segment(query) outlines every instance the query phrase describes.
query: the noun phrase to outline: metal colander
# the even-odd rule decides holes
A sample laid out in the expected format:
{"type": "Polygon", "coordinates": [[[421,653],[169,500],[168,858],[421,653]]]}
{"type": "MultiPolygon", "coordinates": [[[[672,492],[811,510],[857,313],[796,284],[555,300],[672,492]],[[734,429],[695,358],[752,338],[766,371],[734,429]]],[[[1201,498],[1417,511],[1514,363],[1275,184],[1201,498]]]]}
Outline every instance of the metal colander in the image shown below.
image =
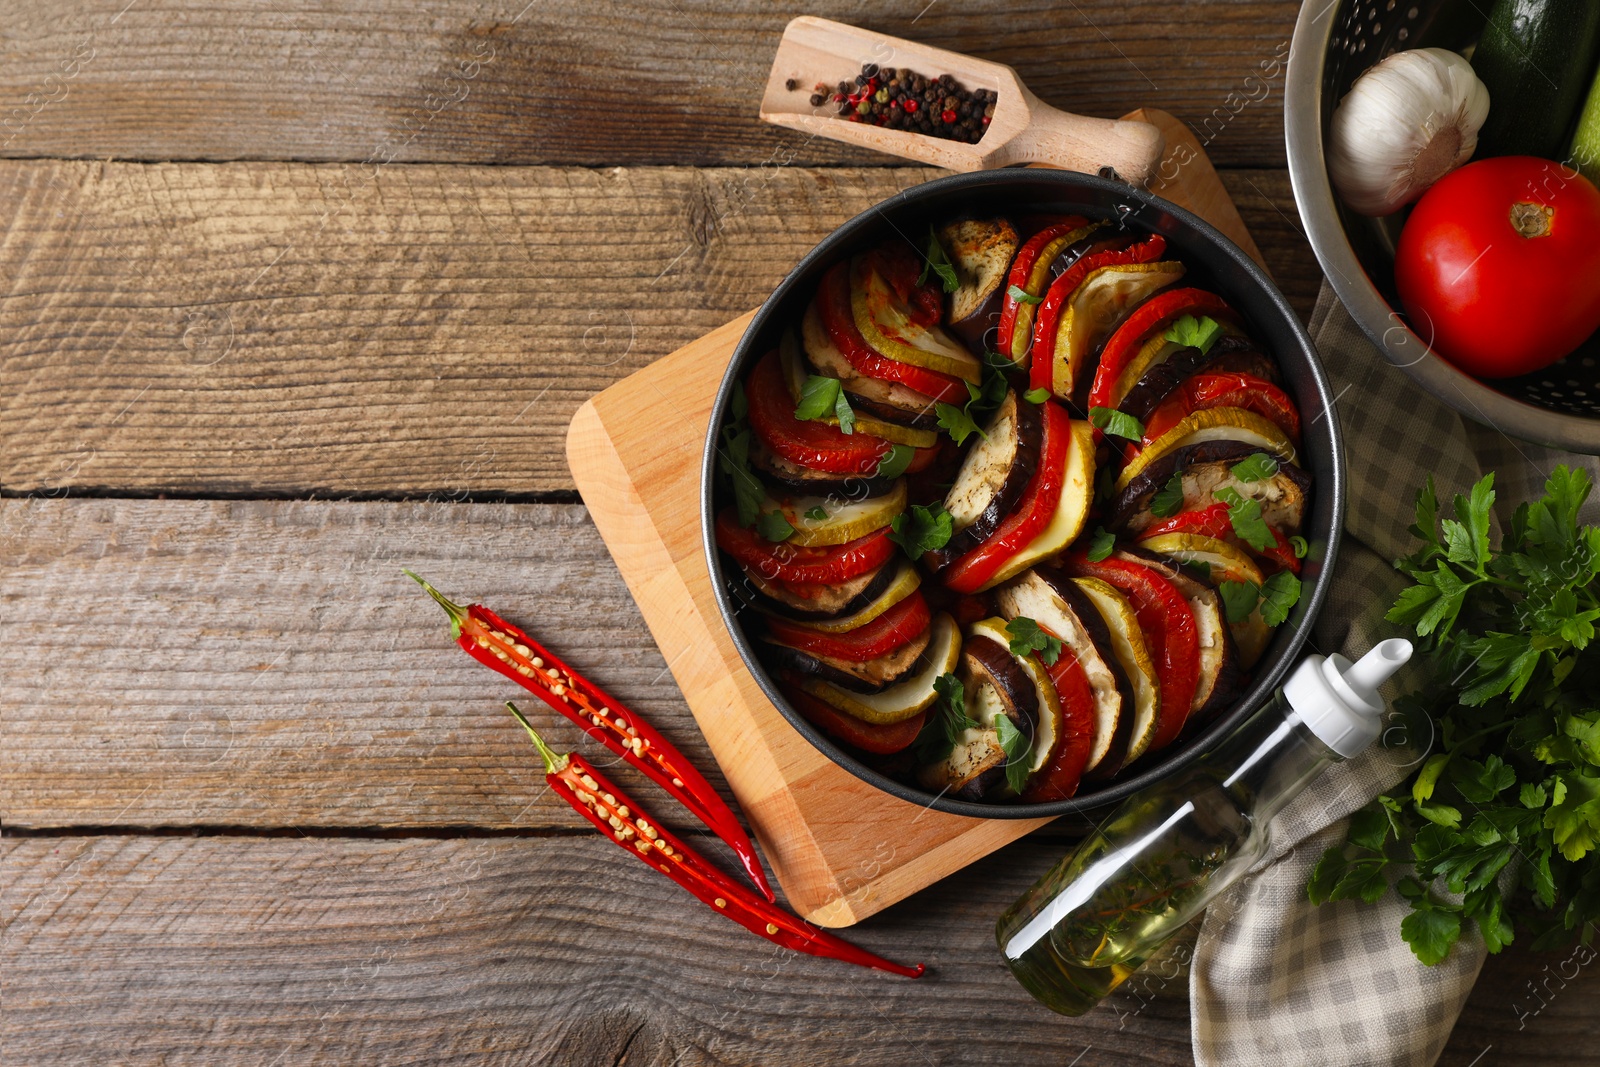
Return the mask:
{"type": "Polygon", "coordinates": [[[1287,77],[1285,115],[1289,167],[1296,201],[1314,251],[1333,288],[1362,329],[1387,357],[1424,389],[1469,418],[1524,439],[1584,453],[1600,454],[1600,334],[1555,365],[1525,376],[1485,383],[1464,374],[1438,356],[1409,327],[1394,289],[1393,260],[1404,212],[1386,219],[1368,219],[1345,208],[1334,195],[1325,164],[1323,138],[1335,107],[1362,73],[1393,52],[1416,47],[1438,47],[1461,51],[1475,42],[1485,22],[1488,5],[1467,0],[1305,0],[1295,30],[1287,77]]]}

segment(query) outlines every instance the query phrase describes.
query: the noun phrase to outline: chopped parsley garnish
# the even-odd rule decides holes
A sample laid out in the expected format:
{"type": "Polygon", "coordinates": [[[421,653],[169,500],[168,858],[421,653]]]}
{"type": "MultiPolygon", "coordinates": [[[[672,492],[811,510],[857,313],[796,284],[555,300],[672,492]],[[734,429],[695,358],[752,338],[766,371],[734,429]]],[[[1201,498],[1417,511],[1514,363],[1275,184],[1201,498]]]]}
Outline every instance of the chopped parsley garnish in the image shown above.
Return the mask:
{"type": "Polygon", "coordinates": [[[877,478],[894,479],[903,475],[914,457],[915,448],[904,444],[894,444],[889,451],[879,461],[872,476],[877,478]]]}
{"type": "Polygon", "coordinates": [[[1227,505],[1230,523],[1234,534],[1256,551],[1266,551],[1276,546],[1277,540],[1268,524],[1263,520],[1260,501],[1243,496],[1235,487],[1226,485],[1214,490],[1214,498],[1227,505]]]}
{"type": "Polygon", "coordinates": [[[982,436],[982,432],[964,407],[959,407],[939,401],[935,406],[938,425],[946,431],[957,445],[963,444],[970,435],[975,434],[982,436]]]}
{"type": "Polygon", "coordinates": [[[760,536],[769,541],[776,542],[785,541],[793,535],[796,530],[780,511],[762,512],[755,526],[760,536]]]}
{"type": "Polygon", "coordinates": [[[1091,535],[1088,549],[1086,554],[1089,561],[1094,562],[1102,561],[1110,556],[1115,547],[1115,538],[1113,534],[1098,525],[1091,535]]]}
{"type": "Polygon", "coordinates": [[[800,400],[795,410],[795,417],[804,421],[824,420],[830,417],[836,418],[843,433],[852,435],[855,417],[838,379],[812,375],[807,377],[802,387],[800,400]]]}
{"type": "Polygon", "coordinates": [[[1139,420],[1117,409],[1097,406],[1089,409],[1089,418],[1092,424],[1109,435],[1116,436],[1136,443],[1142,440],[1144,435],[1144,427],[1139,420]]]}
{"type": "Polygon", "coordinates": [[[749,453],[751,433],[747,424],[747,400],[741,383],[736,383],[730,403],[729,416],[721,430],[722,444],[718,451],[718,468],[730,481],[740,525],[748,528],[756,522],[766,495],[765,489],[749,468],[749,453]]]}
{"type": "Polygon", "coordinates": [[[1183,471],[1174,472],[1165,485],[1153,497],[1150,508],[1152,515],[1159,518],[1169,518],[1176,515],[1182,510],[1184,499],[1183,471]]]}
{"type": "Polygon", "coordinates": [[[996,721],[996,730],[999,742],[1006,756],[1005,770],[1007,783],[1013,792],[1020,793],[1029,778],[1032,746],[1030,739],[1020,731],[1007,715],[1001,714],[996,721]]]}
{"type": "Polygon", "coordinates": [[[1188,347],[1196,348],[1203,353],[1207,352],[1221,334],[1222,326],[1207,315],[1197,320],[1194,316],[1186,314],[1177,319],[1164,335],[1166,340],[1188,347]]]}
{"type": "Polygon", "coordinates": [[[1062,648],[1062,641],[1041,629],[1033,618],[1018,616],[1008,622],[1005,629],[1009,639],[1009,649],[1012,654],[1020,657],[1036,651],[1045,665],[1054,665],[1059,658],[1062,648]]]}
{"type": "Polygon", "coordinates": [[[1224,603],[1228,622],[1236,624],[1244,622],[1259,604],[1262,620],[1271,626],[1277,626],[1286,621],[1291,610],[1298,603],[1302,589],[1301,581],[1289,571],[1280,571],[1269,578],[1260,586],[1248,581],[1224,581],[1218,584],[1217,589],[1224,603]]]}
{"type": "Polygon", "coordinates": [[[944,547],[949,541],[953,533],[953,520],[939,501],[929,506],[913,505],[892,520],[889,538],[901,547],[911,560],[918,560],[924,553],[944,547]]]}
{"type": "Polygon", "coordinates": [[[1257,452],[1231,467],[1230,472],[1233,478],[1242,483],[1251,483],[1272,477],[1278,471],[1278,463],[1275,458],[1265,453],[1257,452]]]}
{"type": "Polygon", "coordinates": [[[961,287],[956,269],[949,259],[931,223],[928,230],[928,238],[923,269],[917,280],[919,286],[925,284],[931,271],[940,278],[944,294],[953,294],[961,287]]]}
{"type": "Polygon", "coordinates": [[[977,423],[997,408],[1004,399],[1008,388],[1004,371],[986,360],[982,387],[965,383],[969,396],[968,402],[961,407],[941,402],[934,404],[939,426],[946,430],[957,445],[963,444],[973,433],[987,437],[977,423]]]}
{"type": "Polygon", "coordinates": [[[1243,623],[1255,609],[1260,600],[1260,588],[1248,581],[1224,581],[1217,584],[1217,590],[1223,602],[1227,621],[1232,624],[1243,623]]]}
{"type": "Polygon", "coordinates": [[[817,505],[805,512],[805,519],[812,521],[825,521],[828,517],[828,513],[822,506],[817,505]]]}
{"type": "Polygon", "coordinates": [[[1019,286],[1013,284],[1008,287],[1008,295],[1020,303],[1025,303],[1031,305],[1037,305],[1043,303],[1044,296],[1034,296],[1028,293],[1019,286]]]}
{"type": "Polygon", "coordinates": [[[1309,547],[1307,540],[1303,536],[1297,535],[1289,537],[1289,543],[1297,559],[1303,559],[1308,555],[1309,547]]]}
{"type": "Polygon", "coordinates": [[[965,730],[979,728],[980,724],[966,713],[964,687],[959,678],[950,672],[936,678],[934,685],[937,698],[924,725],[914,743],[913,754],[918,763],[930,763],[945,758],[953,748],[965,730]]]}

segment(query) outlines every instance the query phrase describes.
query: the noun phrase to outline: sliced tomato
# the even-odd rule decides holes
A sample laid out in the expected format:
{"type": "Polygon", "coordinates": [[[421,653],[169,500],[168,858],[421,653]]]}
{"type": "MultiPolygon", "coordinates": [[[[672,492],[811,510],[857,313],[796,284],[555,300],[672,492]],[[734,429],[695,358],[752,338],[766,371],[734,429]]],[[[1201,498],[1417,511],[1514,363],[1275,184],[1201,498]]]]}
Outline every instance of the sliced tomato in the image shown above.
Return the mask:
{"type": "Polygon", "coordinates": [[[1098,578],[1123,592],[1133,609],[1147,646],[1153,653],[1161,695],[1160,716],[1149,750],[1160,749],[1177,738],[1190,711],[1199,680],[1199,633],[1191,606],[1176,586],[1155,570],[1130,561],[1111,558],[1091,562],[1081,549],[1070,553],[1064,560],[1065,569],[1074,576],[1098,578]]]}
{"type": "Polygon", "coordinates": [[[1119,378],[1150,336],[1185,315],[1234,318],[1232,310],[1219,296],[1198,288],[1186,287],[1158,293],[1135,310],[1109,338],[1103,348],[1089,392],[1088,404],[1092,407],[1114,407],[1113,394],[1119,378]]]}
{"type": "Polygon", "coordinates": [[[1071,419],[1062,406],[1052,403],[1042,405],[1042,434],[1038,467],[1019,505],[984,542],[955,562],[944,576],[946,587],[961,594],[973,594],[998,571],[1008,559],[1024,549],[1049,525],[1060,499],[1065,479],[1067,457],[1072,437],[1071,419]]]}
{"type": "Polygon", "coordinates": [[[964,404],[969,398],[965,383],[958,378],[888,358],[877,351],[863,338],[855,324],[851,308],[849,288],[849,263],[847,259],[831,268],[824,277],[819,288],[817,305],[822,324],[830,339],[851,366],[865,376],[902,385],[935,401],[964,404]]]}
{"type": "Polygon", "coordinates": [[[774,453],[791,462],[827,473],[869,475],[893,447],[889,442],[857,432],[848,435],[827,423],[797,419],[794,413],[795,404],[784,382],[776,351],[761,357],[751,373],[746,386],[750,426],[755,435],[774,453]]]}
{"type": "Polygon", "coordinates": [[[1160,259],[1167,249],[1164,237],[1156,234],[1126,247],[1086,255],[1052,282],[1035,317],[1033,337],[1029,358],[1030,387],[1052,391],[1053,385],[1051,373],[1060,318],[1073,293],[1092,271],[1109,266],[1153,262],[1160,259]]]}
{"type": "Polygon", "coordinates": [[[1279,530],[1269,527],[1276,541],[1275,547],[1264,551],[1259,551],[1244,543],[1234,534],[1227,504],[1219,502],[1197,510],[1185,512],[1153,524],[1139,534],[1138,540],[1143,541],[1163,534],[1183,533],[1223,540],[1295,574],[1300,574],[1302,564],[1293,547],[1279,530]]]}
{"type": "Polygon", "coordinates": [[[1057,692],[1062,713],[1059,745],[1050,762],[1032,775],[1021,796],[1025,802],[1038,803],[1070,798],[1075,794],[1093,748],[1097,720],[1093,692],[1085,670],[1072,650],[1064,645],[1057,661],[1045,669],[1057,692]]]}
{"type": "Polygon", "coordinates": [[[916,591],[867,624],[839,634],[823,633],[800,624],[769,616],[765,621],[770,633],[780,641],[804,652],[860,663],[891,653],[916,637],[930,624],[930,610],[921,592],[916,591]]]}
{"type": "Polygon", "coordinates": [[[839,545],[824,547],[802,547],[786,542],[770,542],[752,530],[739,525],[736,510],[728,507],[717,515],[715,530],[718,546],[763,579],[788,583],[836,583],[860,576],[888,561],[895,553],[896,547],[889,537],[890,530],[886,527],[839,545]]]}
{"type": "Polygon", "coordinates": [[[1244,408],[1272,421],[1292,442],[1299,443],[1301,424],[1297,407],[1281,388],[1263,379],[1246,373],[1223,372],[1194,374],[1162,402],[1146,421],[1143,444],[1147,445],[1158,438],[1188,415],[1200,410],[1221,407],[1244,408]]]}
{"type": "Polygon", "coordinates": [[[926,711],[900,722],[888,725],[869,724],[836,710],[821,700],[804,691],[791,681],[785,687],[785,694],[802,716],[836,740],[867,752],[886,755],[901,751],[913,743],[926,721],[926,711]]]}
{"type": "Polygon", "coordinates": [[[997,337],[999,351],[1018,361],[1026,355],[1026,337],[1015,337],[1022,302],[1012,295],[1013,286],[1033,296],[1040,295],[1032,286],[1036,268],[1048,247],[1074,231],[1089,225],[1089,220],[1079,216],[1070,216],[1046,226],[1028,238],[1019,249],[1013,260],[1006,282],[997,337]],[[1021,352],[1017,350],[1016,341],[1024,342],[1021,352]]]}

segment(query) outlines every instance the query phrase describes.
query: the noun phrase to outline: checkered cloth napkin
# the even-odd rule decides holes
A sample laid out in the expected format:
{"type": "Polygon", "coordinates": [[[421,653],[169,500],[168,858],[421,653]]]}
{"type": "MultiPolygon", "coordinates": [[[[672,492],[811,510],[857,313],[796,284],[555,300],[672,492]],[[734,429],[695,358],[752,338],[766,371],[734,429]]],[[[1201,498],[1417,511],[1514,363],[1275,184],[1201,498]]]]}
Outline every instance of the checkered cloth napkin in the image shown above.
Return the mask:
{"type": "MultiPolygon", "coordinates": [[[[1430,738],[1418,738],[1410,748],[1374,747],[1358,758],[1334,765],[1275,819],[1271,827],[1272,852],[1252,873],[1213,902],[1204,918],[1194,952],[1190,983],[1193,1052],[1198,1067],[1296,1067],[1304,1065],[1432,1065],[1442,1050],[1486,956],[1482,940],[1471,924],[1446,960],[1431,968],[1418,962],[1398,933],[1408,906],[1391,892],[1375,906],[1352,900],[1313,907],[1305,890],[1311,869],[1326,848],[1344,841],[1347,815],[1400,783],[1426,754],[1430,738]]],[[[1383,637],[1406,636],[1381,618],[1405,583],[1389,564],[1415,548],[1410,533],[1415,492],[1432,473],[1442,501],[1465,491],[1484,473],[1495,472],[1499,518],[1506,520],[1517,502],[1540,495],[1548,472],[1559,463],[1585,466],[1600,482],[1600,462],[1519,442],[1467,421],[1417,388],[1373,348],[1325,283],[1309,328],[1331,381],[1350,466],[1344,543],[1312,642],[1315,651],[1357,658],[1383,637]]],[[[1387,690],[1388,697],[1418,684],[1410,667],[1387,690]]]]}

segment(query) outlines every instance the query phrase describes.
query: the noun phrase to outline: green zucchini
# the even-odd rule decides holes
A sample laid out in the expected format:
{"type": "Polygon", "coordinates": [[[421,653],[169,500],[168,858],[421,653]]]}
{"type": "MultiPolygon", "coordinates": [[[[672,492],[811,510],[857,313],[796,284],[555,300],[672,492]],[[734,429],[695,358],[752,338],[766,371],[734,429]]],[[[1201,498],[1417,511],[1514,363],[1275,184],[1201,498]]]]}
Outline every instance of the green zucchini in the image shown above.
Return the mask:
{"type": "Polygon", "coordinates": [[[1480,134],[1477,156],[1529,155],[1552,159],[1560,157],[1600,54],[1600,4],[1592,0],[1496,0],[1471,62],[1490,94],[1490,114],[1480,134]]]}
{"type": "Polygon", "coordinates": [[[1598,70],[1581,115],[1569,149],[1569,159],[1574,166],[1596,185],[1600,185],[1600,72],[1598,70]]]}

